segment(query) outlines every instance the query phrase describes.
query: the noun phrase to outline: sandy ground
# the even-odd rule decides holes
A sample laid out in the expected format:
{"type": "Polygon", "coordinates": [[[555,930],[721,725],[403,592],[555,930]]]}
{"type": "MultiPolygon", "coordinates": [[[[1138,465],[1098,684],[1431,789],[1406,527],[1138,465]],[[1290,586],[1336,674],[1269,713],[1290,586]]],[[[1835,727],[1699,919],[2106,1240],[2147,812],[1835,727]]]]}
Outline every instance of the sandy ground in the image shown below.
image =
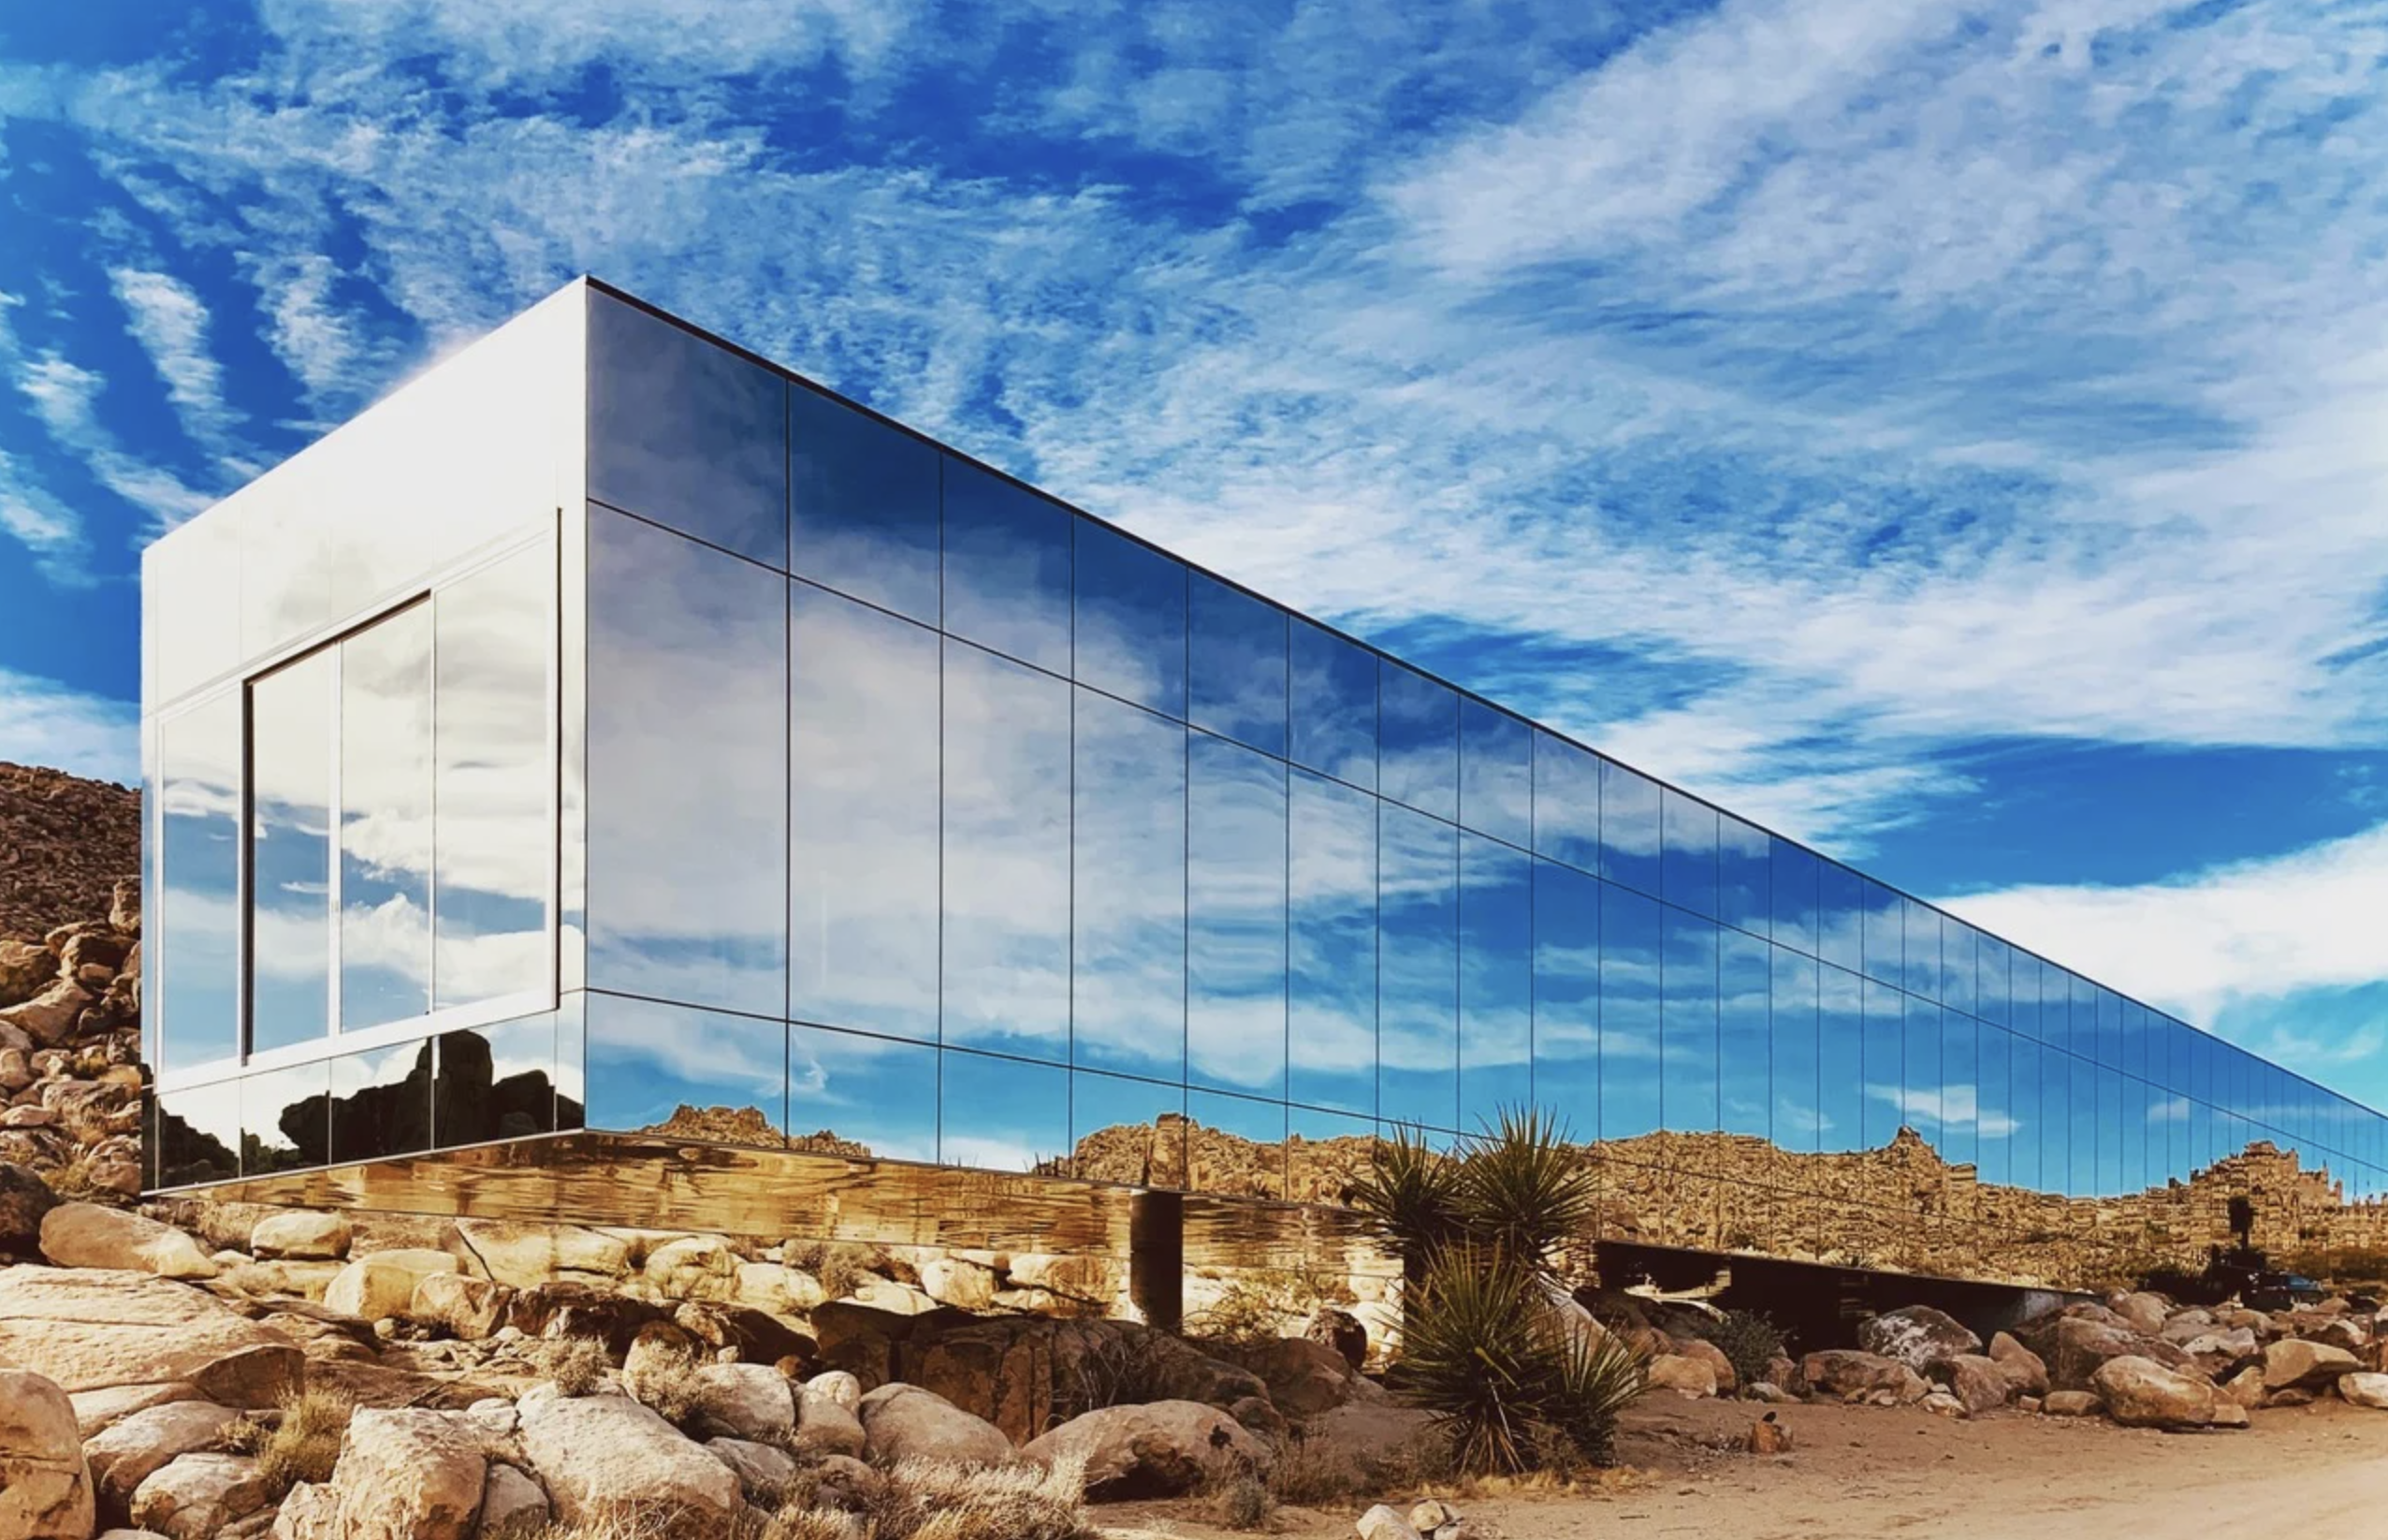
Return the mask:
{"type": "MultiPolygon", "coordinates": [[[[1630,1469],[1611,1489],[1564,1493],[1463,1492],[1453,1503],[1502,1540],[1873,1540],[1877,1537],[1956,1537],[1961,1540],[2106,1540],[2212,1533],[2235,1540],[2348,1540],[2388,1535],[2388,1415],[2326,1401],[2308,1408],[2258,1413],[2251,1430],[2178,1435],[2004,1414],[1956,1423],[1916,1411],[1795,1405],[1779,1409],[1797,1438],[1793,1454],[1760,1460],[1732,1448],[1758,1408],[1741,1402],[1689,1402],[1662,1393],[1646,1397],[1628,1413],[1620,1452],[1630,1469]]],[[[1148,1506],[1134,1514],[1104,1509],[1098,1518],[1191,1536],[1223,1534],[1178,1507],[1148,1506]]],[[[1276,1533],[1305,1537],[1350,1536],[1353,1512],[1281,1511],[1276,1533]]]]}

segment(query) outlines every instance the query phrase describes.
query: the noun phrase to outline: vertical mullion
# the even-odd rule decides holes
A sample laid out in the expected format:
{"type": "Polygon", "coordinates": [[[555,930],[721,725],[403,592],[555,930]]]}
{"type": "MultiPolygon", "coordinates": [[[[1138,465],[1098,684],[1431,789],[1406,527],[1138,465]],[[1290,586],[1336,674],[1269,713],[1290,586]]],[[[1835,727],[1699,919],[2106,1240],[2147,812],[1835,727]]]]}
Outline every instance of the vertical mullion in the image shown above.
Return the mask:
{"type": "Polygon", "coordinates": [[[326,1006],[327,1037],[337,1037],[343,1030],[342,999],[343,957],[342,919],[343,908],[342,879],[344,834],[344,668],[346,643],[342,642],[331,647],[328,673],[329,709],[328,713],[328,765],[327,852],[329,961],[326,1006]]]}

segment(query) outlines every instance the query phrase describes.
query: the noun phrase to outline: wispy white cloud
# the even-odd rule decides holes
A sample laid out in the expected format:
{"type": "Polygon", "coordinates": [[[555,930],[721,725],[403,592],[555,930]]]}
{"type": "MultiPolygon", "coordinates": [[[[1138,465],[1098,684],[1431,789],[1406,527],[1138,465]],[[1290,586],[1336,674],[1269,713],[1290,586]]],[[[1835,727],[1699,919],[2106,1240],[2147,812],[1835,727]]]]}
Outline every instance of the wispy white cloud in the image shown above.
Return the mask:
{"type": "Polygon", "coordinates": [[[33,557],[36,570],[50,581],[62,587],[88,587],[96,580],[87,565],[89,548],[82,523],[72,511],[51,495],[31,473],[5,450],[0,450],[0,528],[24,546],[33,557]]]}
{"type": "Polygon", "coordinates": [[[136,705],[76,690],[54,682],[0,666],[0,760],[50,767],[127,785],[139,784],[136,705]]]}
{"type": "Polygon", "coordinates": [[[150,356],[186,434],[238,472],[255,473],[257,469],[234,451],[231,436],[242,419],[225,400],[223,370],[208,346],[208,310],[188,285],[168,273],[118,266],[108,273],[114,293],[126,311],[128,330],[150,356]]]}
{"type": "MultiPolygon", "coordinates": [[[[170,527],[204,508],[212,499],[186,486],[175,473],[126,452],[116,436],[98,420],[97,400],[103,383],[96,373],[51,350],[30,351],[21,346],[7,314],[22,299],[0,292],[0,365],[53,443],[78,458],[99,484],[151,514],[162,526],[170,527]]],[[[53,546],[70,516],[54,516],[48,522],[53,546]]]]}
{"type": "MultiPolygon", "coordinates": [[[[2357,835],[2264,859],[2232,864],[2160,881],[2128,886],[2024,885],[1952,899],[1946,907],[1966,919],[2198,1024],[2211,1024],[2225,1009],[2252,1001],[2282,1001],[2302,992],[2366,984],[2381,979],[2383,959],[2381,917],[2388,914],[2388,823],[2357,835]]],[[[2379,1029],[2333,1039],[2336,1050],[2366,1057],[2381,1040],[2379,1029]]],[[[2325,1058],[2317,1042],[2306,1058],[2325,1058]]]]}

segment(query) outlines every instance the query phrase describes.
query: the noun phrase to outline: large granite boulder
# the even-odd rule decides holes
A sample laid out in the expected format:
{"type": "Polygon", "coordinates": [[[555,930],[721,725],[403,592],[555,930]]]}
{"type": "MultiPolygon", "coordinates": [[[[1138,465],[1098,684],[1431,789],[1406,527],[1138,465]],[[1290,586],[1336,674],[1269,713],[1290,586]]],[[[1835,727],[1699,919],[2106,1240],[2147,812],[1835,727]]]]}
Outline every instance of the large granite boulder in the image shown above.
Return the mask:
{"type": "MultiPolygon", "coordinates": [[[[855,1409],[861,1397],[858,1390],[849,1402],[826,1390],[816,1392],[808,1382],[796,1396],[797,1417],[793,1447],[804,1453],[860,1458],[866,1450],[866,1435],[855,1409]]],[[[842,1376],[851,1385],[851,1376],[842,1376]]]]}
{"type": "Polygon", "coordinates": [[[1800,1379],[1811,1392],[1840,1400],[1863,1400],[1886,1393],[1898,1404],[1914,1404],[1929,1392],[1929,1383],[1908,1365],[1874,1353],[1840,1348],[1807,1354],[1800,1363],[1800,1379]]]}
{"type": "MultiPolygon", "coordinates": [[[[1283,1426],[1264,1379],[1248,1369],[1214,1358],[1178,1338],[1127,1322],[1029,1318],[979,1319],[942,1311],[909,1318],[910,1326],[893,1333],[875,1328],[876,1344],[857,1355],[862,1338],[838,1313],[857,1308],[833,1304],[815,1314],[826,1359],[840,1368],[856,1368],[851,1358],[865,1357],[877,1371],[866,1381],[910,1383],[934,1391],[962,1409],[995,1424],[1016,1443],[1033,1437],[1092,1399],[1088,1387],[1123,1373],[1135,1380],[1138,1400],[1185,1400],[1233,1410],[1249,1425],[1268,1430],[1283,1426]]],[[[864,1312],[883,1324],[885,1314],[864,1312]]]]}
{"type": "Polygon", "coordinates": [[[2131,1328],[2144,1335],[2162,1336],[2172,1315],[2172,1303],[2162,1296],[2149,1292],[2135,1292],[2122,1295],[2112,1301],[2110,1308],[2131,1328]]]}
{"type": "Polygon", "coordinates": [[[27,1167],[0,1161],[0,1260],[38,1260],[41,1225],[44,1217],[61,1202],[38,1172],[27,1167]]]}
{"type": "Polygon", "coordinates": [[[369,1321],[405,1315],[422,1281],[430,1275],[458,1271],[457,1258],[447,1253],[425,1248],[410,1248],[376,1252],[352,1258],[326,1288],[323,1303],[329,1309],[369,1321]]]}
{"type": "Polygon", "coordinates": [[[1274,1407],[1284,1416],[1300,1418],[1320,1416],[1354,1399],[1372,1399],[1382,1388],[1360,1375],[1342,1355],[1324,1344],[1305,1338],[1276,1338],[1233,1350],[1234,1362],[1260,1376],[1274,1407]]]}
{"type": "Polygon", "coordinates": [[[758,1442],[775,1442],[788,1439],[796,1429],[794,1387],[778,1370],[759,1364],[703,1364],[692,1371],[689,1377],[699,1431],[704,1433],[758,1442]]]}
{"type": "Polygon", "coordinates": [[[266,1215],[253,1227],[248,1248],[251,1255],[261,1259],[332,1260],[345,1257],[354,1234],[349,1220],[342,1214],[295,1210],[266,1215]]]}
{"type": "Polygon", "coordinates": [[[1953,1317],[1932,1307],[1915,1304],[1870,1317],[1860,1323],[1857,1333],[1860,1349],[1923,1373],[1936,1360],[1982,1353],[1983,1344],[1975,1334],[1953,1317]]]}
{"type": "Polygon", "coordinates": [[[628,1271],[632,1246],[626,1239],[597,1230],[568,1225],[541,1225],[502,1220],[467,1218],[457,1220],[449,1248],[459,1256],[464,1271],[523,1290],[552,1282],[606,1285],[628,1271]]]}
{"type": "Polygon", "coordinates": [[[1256,1475],[1265,1475],[1274,1460],[1269,1448],[1221,1410],[1193,1402],[1167,1401],[1138,1405],[1113,1406],[1086,1413],[1032,1441],[1022,1452],[1023,1458],[1048,1464],[1071,1456],[1084,1460],[1087,1497],[1098,1502],[1173,1496],[1197,1489],[1224,1465],[1237,1464],[1256,1475]]]}
{"type": "Polygon", "coordinates": [[[857,1415],[865,1431],[866,1451],[875,1463],[887,1464],[909,1458],[926,1458],[965,1464],[997,1465],[1010,1462],[1015,1454],[1012,1443],[1000,1428],[956,1406],[933,1391],[915,1386],[898,1383],[881,1387],[861,1398],[857,1415]]]}
{"type": "Polygon", "coordinates": [[[2118,1357],[2140,1357],[2179,1373],[2202,1373],[2193,1358],[2176,1344],[2135,1331],[2112,1313],[2096,1306],[2074,1306],[2060,1314],[2041,1316],[2019,1327],[2015,1334],[2044,1361],[2052,1388],[2076,1390],[2091,1388],[2098,1367],[2118,1357]]]}
{"type": "Polygon", "coordinates": [[[214,1277],[220,1270],[189,1234],[138,1214],[96,1204],[77,1202],[60,1204],[47,1212],[41,1221],[40,1250],[58,1268],[140,1271],[169,1279],[205,1279],[214,1277]]]}
{"type": "Polygon", "coordinates": [[[2045,1396],[2050,1387],[2047,1367],[2039,1357],[2006,1331],[1998,1331],[1990,1341],[1986,1354],[2004,1373],[2017,1396],[2045,1396]]]}
{"type": "Polygon", "coordinates": [[[2107,1359],[2095,1373],[2093,1385],[2114,1420],[2122,1425],[2171,1429],[2207,1427],[2214,1419],[2216,1402],[2214,1387],[2205,1379],[2179,1373],[2142,1357],[2124,1356],[2107,1359]]]}
{"type": "Polygon", "coordinates": [[[2264,1374],[2266,1390],[2275,1392],[2286,1389],[2323,1392],[2343,1374],[2360,1371],[2363,1366],[2354,1354],[2339,1346],[2295,1338],[2284,1338],[2267,1344],[2264,1357],[2264,1374]]]}
{"type": "Polygon", "coordinates": [[[602,1395],[577,1398],[527,1398],[521,1404],[518,1439],[532,1470],[546,1488],[556,1516],[568,1524],[593,1526],[626,1515],[636,1516],[657,1540],[703,1540],[726,1531],[743,1502],[738,1478],[719,1458],[683,1436],[659,1416],[625,1396],[602,1395]]]}
{"type": "Polygon", "coordinates": [[[546,1493],[535,1479],[510,1462],[493,1461],[488,1468],[482,1509],[474,1533],[476,1540],[531,1540],[547,1529],[551,1512],[546,1493]]]}
{"type": "Polygon", "coordinates": [[[2337,1379],[2335,1387],[2341,1399],[2352,1404],[2371,1409],[2388,1410],[2388,1373],[2359,1372],[2344,1374],[2337,1379]]]}
{"type": "Polygon", "coordinates": [[[390,1410],[359,1409],[353,1416],[329,1486],[334,1498],[332,1526],[318,1540],[469,1540],[487,1486],[486,1433],[465,1418],[432,1411],[408,1408],[390,1410]]]}
{"type": "Polygon", "coordinates": [[[83,1446],[103,1518],[117,1522],[128,1517],[133,1494],[152,1474],[182,1455],[221,1449],[240,1414],[210,1402],[185,1400],[154,1406],[128,1415],[87,1441],[83,1446]]]}
{"type": "Polygon", "coordinates": [[[1645,1388],[1650,1391],[1667,1390],[1692,1400],[1712,1398],[1718,1394],[1718,1387],[1712,1366],[1704,1360],[1679,1354],[1660,1353],[1648,1360],[1645,1377],[1645,1388]]]}
{"type": "Polygon", "coordinates": [[[27,1267],[0,1270],[0,1360],[44,1374],[72,1394],[133,1386],[185,1385],[220,1404],[241,1409],[271,1407],[298,1386],[305,1361],[301,1351],[285,1334],[244,1316],[200,1289],[141,1273],[27,1267]]]}
{"type": "Polygon", "coordinates": [[[135,1492],[131,1505],[131,1523],[175,1540],[213,1540],[234,1523],[267,1507],[273,1501],[273,1491],[251,1457],[216,1453],[195,1453],[182,1456],[151,1475],[135,1492]]]}
{"type": "Polygon", "coordinates": [[[1938,1360],[1929,1367],[1929,1378],[1945,1387],[1958,1400],[1970,1417],[2002,1407],[2017,1392],[2000,1362],[1986,1356],[1966,1354],[1938,1360]]]}
{"type": "Polygon", "coordinates": [[[577,1282],[561,1281],[519,1287],[508,1306],[507,1323],[530,1337],[584,1339],[603,1342],[617,1358],[625,1353],[645,1326],[670,1318],[672,1307],[577,1282]]]}
{"type": "Polygon", "coordinates": [[[430,1273],[419,1280],[404,1312],[408,1319],[466,1341],[482,1341],[493,1335],[506,1324],[515,1291],[506,1285],[451,1271],[430,1273]]]}
{"type": "Polygon", "coordinates": [[[21,1370],[0,1368],[0,1535],[15,1540],[88,1540],[95,1521],[94,1489],[79,1437],[74,1412],[64,1389],[42,1375],[21,1370]]]}

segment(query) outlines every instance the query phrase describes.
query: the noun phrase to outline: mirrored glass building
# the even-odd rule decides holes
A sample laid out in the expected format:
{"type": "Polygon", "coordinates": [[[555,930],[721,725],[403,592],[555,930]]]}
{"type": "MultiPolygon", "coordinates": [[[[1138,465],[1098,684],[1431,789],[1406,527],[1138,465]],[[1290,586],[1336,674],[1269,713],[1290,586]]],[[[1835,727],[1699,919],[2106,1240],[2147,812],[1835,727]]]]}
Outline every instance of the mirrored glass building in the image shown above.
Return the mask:
{"type": "Polygon", "coordinates": [[[1255,593],[593,282],[575,283],[152,546],[143,566],[153,1184],[227,1184],[255,1199],[989,1243],[1115,1243],[1134,1193],[1183,1193],[1194,1244],[1292,1246],[1341,1232],[1340,1199],[1380,1131],[1399,1123],[1449,1140],[1522,1103],[1558,1111],[1601,1172],[1603,1235],[1640,1243],[2032,1283],[2075,1283],[2227,1241],[2229,1198],[2252,1196],[2272,1243],[2378,1244],[2388,1125],[2372,1111],[1255,593]]]}

